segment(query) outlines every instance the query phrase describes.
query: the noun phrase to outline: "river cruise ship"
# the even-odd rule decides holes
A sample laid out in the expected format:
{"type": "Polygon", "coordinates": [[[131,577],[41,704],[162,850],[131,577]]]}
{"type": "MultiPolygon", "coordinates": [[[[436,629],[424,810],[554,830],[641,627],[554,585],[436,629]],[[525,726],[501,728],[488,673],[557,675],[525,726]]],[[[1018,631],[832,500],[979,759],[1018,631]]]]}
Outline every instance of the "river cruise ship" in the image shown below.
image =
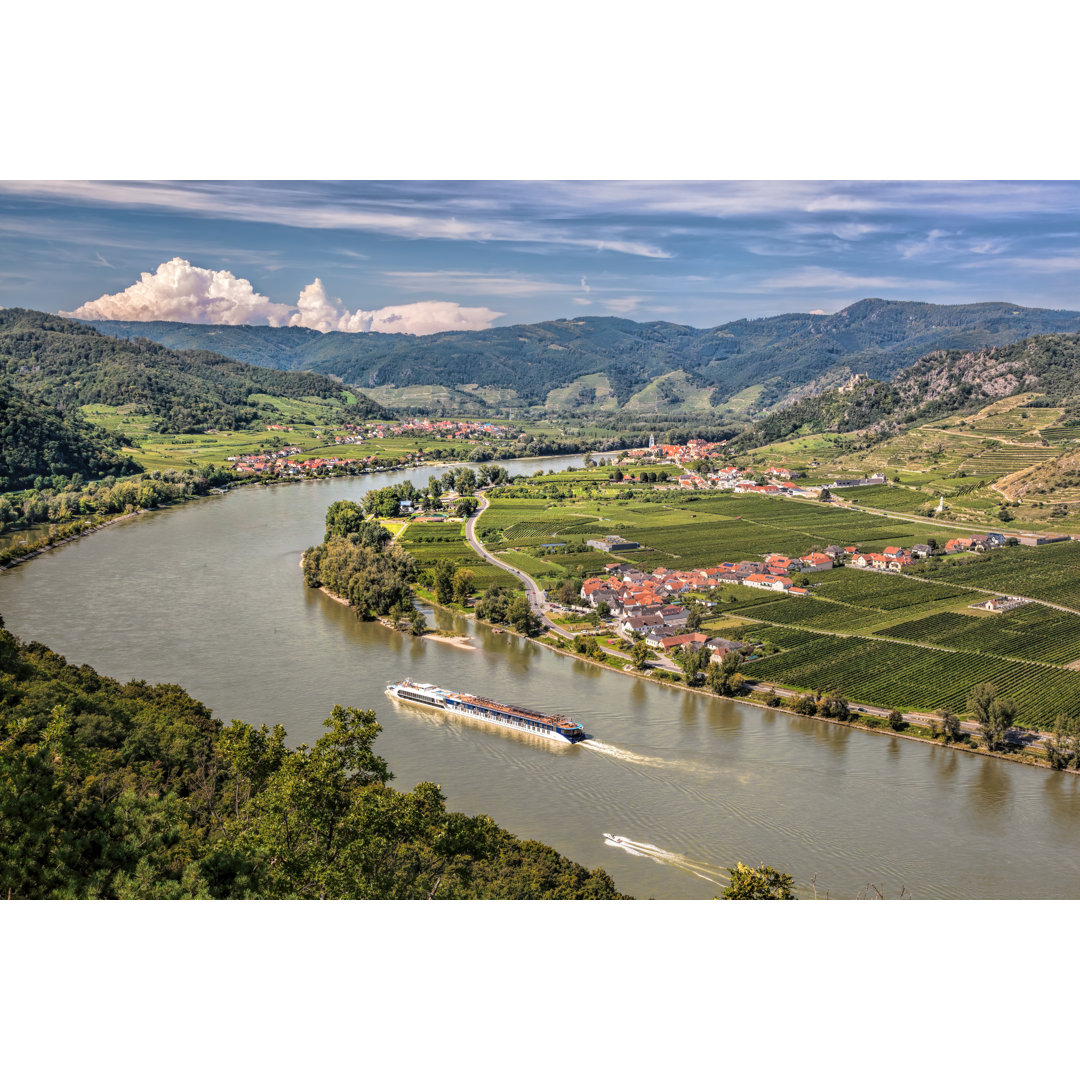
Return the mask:
{"type": "Polygon", "coordinates": [[[450,713],[469,717],[559,742],[574,743],[584,740],[587,736],[580,725],[564,716],[544,714],[518,706],[503,704],[484,698],[440,688],[429,683],[416,683],[407,679],[401,682],[388,685],[386,689],[387,694],[400,700],[423,705],[450,713]]]}

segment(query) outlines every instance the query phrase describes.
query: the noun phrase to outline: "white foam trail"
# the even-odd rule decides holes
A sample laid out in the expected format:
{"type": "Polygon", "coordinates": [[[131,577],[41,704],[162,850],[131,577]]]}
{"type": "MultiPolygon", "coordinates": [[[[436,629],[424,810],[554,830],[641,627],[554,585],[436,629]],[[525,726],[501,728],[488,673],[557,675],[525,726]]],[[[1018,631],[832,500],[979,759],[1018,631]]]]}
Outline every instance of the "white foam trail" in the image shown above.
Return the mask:
{"type": "Polygon", "coordinates": [[[681,763],[643,755],[608,744],[594,738],[589,738],[578,744],[607,756],[633,764],[643,765],[653,767],[666,767],[679,766],[681,763]]]}
{"type": "Polygon", "coordinates": [[[726,880],[718,880],[708,874],[724,875],[723,869],[678,853],[671,852],[653,845],[620,837],[618,841],[605,838],[605,845],[616,847],[634,856],[650,858],[659,863],[672,866],[713,884],[721,886],[726,885],[726,880]]]}

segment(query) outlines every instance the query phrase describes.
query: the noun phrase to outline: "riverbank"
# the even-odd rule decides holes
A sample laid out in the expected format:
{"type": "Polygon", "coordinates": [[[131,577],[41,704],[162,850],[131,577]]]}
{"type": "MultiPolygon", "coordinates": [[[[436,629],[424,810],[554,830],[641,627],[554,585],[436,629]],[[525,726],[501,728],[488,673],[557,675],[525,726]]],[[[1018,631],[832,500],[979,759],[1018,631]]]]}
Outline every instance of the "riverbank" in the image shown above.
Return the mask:
{"type": "MultiPolygon", "coordinates": [[[[467,461],[450,461],[446,460],[428,461],[421,460],[387,467],[372,467],[331,475],[311,475],[280,477],[239,477],[230,480],[228,489],[209,490],[202,494],[193,494],[185,499],[156,506],[139,508],[110,517],[100,521],[89,517],[85,523],[71,522],[57,527],[64,528],[74,525],[85,525],[67,536],[46,539],[43,543],[31,545],[28,550],[6,561],[0,552],[0,572],[28,561],[43,553],[84,537],[116,523],[143,514],[179,506],[252,486],[278,486],[318,481],[347,480],[370,475],[407,471],[419,468],[475,468],[479,463],[467,461]]],[[[493,458],[494,462],[539,462],[601,451],[583,451],[578,454],[523,457],[493,458]]],[[[35,526],[28,526],[6,534],[17,542],[18,534],[30,531],[35,526]]]]}
{"type": "MultiPolygon", "coordinates": [[[[713,700],[728,700],[767,711],[780,712],[864,732],[947,748],[978,756],[991,758],[1053,771],[1047,760],[1024,752],[1006,753],[991,751],[979,745],[966,742],[944,742],[927,726],[909,721],[904,722],[910,730],[897,731],[891,728],[854,719],[845,720],[819,715],[807,716],[784,704],[770,705],[749,695],[726,698],[703,688],[693,687],[674,679],[657,678],[655,674],[630,667],[618,667],[563,647],[545,636],[529,637],[509,627],[484,622],[473,613],[439,604],[429,596],[424,596],[425,601],[450,613],[474,620],[503,633],[532,641],[553,652],[604,670],[633,677],[655,685],[665,686],[713,700]]],[[[773,688],[773,693],[782,697],[786,694],[796,698],[800,692],[784,688],[773,688]]],[[[1080,775],[1080,769],[1059,770],[1065,774],[1080,775]]],[[[855,702],[851,710],[861,712],[865,707],[855,702]]]]}

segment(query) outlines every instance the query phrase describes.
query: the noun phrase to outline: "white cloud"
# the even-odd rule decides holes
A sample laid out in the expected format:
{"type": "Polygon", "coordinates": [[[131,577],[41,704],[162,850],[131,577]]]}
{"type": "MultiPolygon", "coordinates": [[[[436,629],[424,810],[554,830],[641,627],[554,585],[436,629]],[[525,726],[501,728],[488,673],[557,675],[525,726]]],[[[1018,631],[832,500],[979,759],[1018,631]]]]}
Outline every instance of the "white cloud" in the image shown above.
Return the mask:
{"type": "Polygon", "coordinates": [[[604,300],[603,302],[606,309],[618,315],[628,315],[635,311],[645,300],[646,298],[642,296],[628,296],[626,297],[615,298],[604,300]]]}
{"type": "Polygon", "coordinates": [[[591,292],[591,289],[587,282],[586,278],[583,276],[581,279],[581,287],[584,292],[587,293],[591,292]]]}
{"type": "Polygon", "coordinates": [[[934,228],[926,234],[925,239],[898,244],[897,248],[904,259],[935,253],[939,246],[939,241],[950,235],[947,231],[934,228]]]}
{"type": "Polygon", "coordinates": [[[140,280],[121,292],[102,296],[62,315],[78,318],[135,321],[170,321],[224,325],[300,326],[323,331],[404,333],[421,335],[450,330],[472,330],[488,328],[501,313],[485,307],[463,307],[455,302],[429,300],[368,310],[349,311],[338,298],[330,298],[319,278],[301,291],[296,306],[278,303],[255,291],[250,281],[225,270],[213,270],[192,266],[186,259],[176,258],[161,264],[154,273],[142,272],[140,280]]]}
{"type": "Polygon", "coordinates": [[[174,258],[159,265],[154,273],[142,272],[140,280],[119,293],[107,294],[86,303],[73,311],[60,313],[74,318],[143,321],[156,320],[230,325],[251,324],[284,325],[292,308],[288,305],[275,303],[255,291],[247,279],[236,277],[228,270],[211,270],[193,266],[186,259],[174,258]]]}
{"type": "Polygon", "coordinates": [[[468,308],[451,301],[426,301],[385,307],[371,311],[348,311],[340,299],[329,297],[320,279],[316,279],[300,293],[296,312],[289,318],[289,325],[305,327],[321,331],[403,333],[423,335],[452,330],[476,330],[488,328],[494,319],[503,314],[485,307],[468,308]]]}
{"type": "Polygon", "coordinates": [[[515,275],[502,275],[479,272],[448,270],[431,271],[387,271],[382,274],[383,280],[403,289],[427,291],[438,288],[461,294],[480,294],[489,296],[522,297],[569,292],[573,287],[569,282],[538,279],[515,275]]]}
{"type": "Polygon", "coordinates": [[[823,267],[808,266],[779,277],[770,278],[759,283],[757,288],[780,289],[797,289],[802,288],[825,289],[902,289],[948,286],[948,282],[909,279],[887,276],[862,276],[823,267]]]}
{"type": "Polygon", "coordinates": [[[40,181],[0,180],[0,191],[18,195],[41,196],[106,205],[145,206],[195,215],[267,223],[301,228],[362,231],[408,238],[484,242],[506,242],[576,247],[661,259],[673,258],[673,254],[653,243],[625,239],[621,229],[579,235],[563,227],[506,218],[469,220],[443,212],[406,212],[373,208],[369,205],[297,199],[281,189],[261,188],[255,198],[250,191],[236,190],[223,181],[204,191],[197,186],[154,182],[96,181],[40,181]]]}

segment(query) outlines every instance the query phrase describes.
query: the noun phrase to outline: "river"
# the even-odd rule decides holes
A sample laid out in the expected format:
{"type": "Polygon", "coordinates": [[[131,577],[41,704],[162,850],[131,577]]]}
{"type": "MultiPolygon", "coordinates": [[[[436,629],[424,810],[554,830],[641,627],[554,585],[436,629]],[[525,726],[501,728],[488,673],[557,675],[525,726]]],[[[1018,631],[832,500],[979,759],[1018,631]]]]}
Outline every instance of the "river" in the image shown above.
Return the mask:
{"type": "MultiPolygon", "coordinates": [[[[430,614],[439,625],[469,635],[478,647],[464,650],[431,638],[413,639],[356,619],[349,609],[304,586],[298,561],[305,548],[320,541],[328,504],[407,477],[420,487],[442,466],[381,475],[244,489],[127,520],[0,573],[0,609],[9,630],[117,678],[178,683],[222,717],[285,726],[292,743],[315,741],[334,704],[375,709],[384,730],[375,745],[405,789],[424,779],[440,783],[452,810],[487,814],[521,837],[539,839],[587,866],[605,866],[621,890],[642,898],[710,898],[720,891],[722,865],[765,862],[793,874],[803,896],[814,874],[820,894],[851,898],[874,882],[891,898],[904,889],[916,898],[1080,898],[1080,778],[688,693],[610,672],[441,611],[430,614]],[[406,676],[575,717],[595,739],[590,745],[560,746],[388,701],[384,686],[406,676]],[[635,842],[620,849],[604,842],[605,831],[635,842]]],[[[504,463],[512,473],[580,463],[580,457],[504,463]]]]}

